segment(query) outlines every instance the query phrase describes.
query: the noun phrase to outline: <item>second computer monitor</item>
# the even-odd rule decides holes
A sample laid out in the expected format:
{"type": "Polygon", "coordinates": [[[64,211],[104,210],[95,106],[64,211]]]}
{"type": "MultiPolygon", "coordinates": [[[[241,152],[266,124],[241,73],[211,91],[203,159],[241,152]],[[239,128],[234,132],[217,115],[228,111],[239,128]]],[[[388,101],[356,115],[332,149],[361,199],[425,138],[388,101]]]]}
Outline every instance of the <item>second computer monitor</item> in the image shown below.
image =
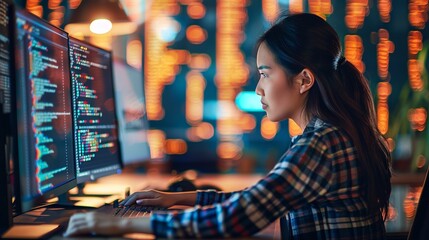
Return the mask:
{"type": "Polygon", "coordinates": [[[75,144],[75,155],[77,179],[77,183],[82,183],[94,180],[100,177],[121,172],[122,165],[118,131],[118,123],[115,108],[114,89],[112,65],[112,56],[111,52],[97,47],[77,39],[71,38],[69,42],[72,85],[73,93],[73,120],[75,144]]]}

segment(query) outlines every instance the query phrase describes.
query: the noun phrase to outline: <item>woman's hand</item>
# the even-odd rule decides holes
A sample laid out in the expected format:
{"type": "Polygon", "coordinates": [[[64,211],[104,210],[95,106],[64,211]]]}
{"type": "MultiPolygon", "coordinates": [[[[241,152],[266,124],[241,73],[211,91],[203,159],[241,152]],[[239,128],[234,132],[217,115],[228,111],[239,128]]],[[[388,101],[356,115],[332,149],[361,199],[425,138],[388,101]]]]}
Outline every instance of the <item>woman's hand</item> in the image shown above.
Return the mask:
{"type": "Polygon", "coordinates": [[[96,235],[122,235],[126,233],[142,232],[151,233],[150,221],[149,217],[133,218],[122,218],[94,212],[87,213],[79,213],[75,214],[70,218],[67,230],[64,234],[65,237],[80,235],[85,235],[89,234],[96,235]]]}
{"type": "Polygon", "coordinates": [[[186,205],[191,206],[195,204],[196,198],[196,192],[180,192],[176,193],[164,192],[156,190],[147,190],[143,191],[134,193],[122,201],[120,204],[125,206],[135,204],[135,203],[141,205],[150,206],[163,207],[168,208],[175,205],[186,205]]]}
{"type": "Polygon", "coordinates": [[[174,198],[173,193],[169,193],[156,190],[144,190],[146,191],[136,192],[134,193],[122,201],[120,204],[126,206],[131,205],[136,203],[136,204],[148,206],[164,207],[167,208],[177,204],[176,201],[177,199],[174,198]]]}

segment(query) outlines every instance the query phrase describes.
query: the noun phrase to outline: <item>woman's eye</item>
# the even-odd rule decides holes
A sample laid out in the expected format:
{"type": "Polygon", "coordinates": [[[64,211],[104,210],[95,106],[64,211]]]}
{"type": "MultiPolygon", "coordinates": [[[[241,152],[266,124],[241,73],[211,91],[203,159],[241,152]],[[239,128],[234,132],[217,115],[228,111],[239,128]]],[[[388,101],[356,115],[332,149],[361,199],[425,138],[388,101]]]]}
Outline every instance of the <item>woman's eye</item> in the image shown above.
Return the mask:
{"type": "Polygon", "coordinates": [[[260,75],[261,77],[266,78],[268,75],[265,73],[261,72],[260,75]]]}

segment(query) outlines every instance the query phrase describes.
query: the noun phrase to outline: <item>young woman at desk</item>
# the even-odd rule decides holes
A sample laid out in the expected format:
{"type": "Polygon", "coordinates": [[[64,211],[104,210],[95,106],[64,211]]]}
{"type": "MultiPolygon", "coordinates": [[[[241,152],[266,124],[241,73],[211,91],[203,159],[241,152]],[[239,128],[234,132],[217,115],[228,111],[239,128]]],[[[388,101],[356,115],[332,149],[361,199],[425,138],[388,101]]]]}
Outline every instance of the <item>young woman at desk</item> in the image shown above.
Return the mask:
{"type": "Polygon", "coordinates": [[[177,193],[167,193],[153,190],[136,192],[123,201],[125,205],[138,204],[168,207],[177,204],[196,206],[186,211],[154,213],[149,217],[134,219],[124,219],[92,213],[78,214],[71,217],[65,236],[69,236],[95,232],[101,234],[119,234],[131,232],[141,232],[152,233],[159,237],[183,238],[234,237],[253,235],[281,217],[282,237],[304,239],[385,239],[384,215],[387,211],[390,192],[390,155],[384,139],[377,129],[374,105],[368,84],[359,71],[342,56],[339,37],[331,26],[318,16],[310,14],[297,14],[280,18],[258,41],[257,64],[260,76],[256,89],[269,119],[276,122],[291,118],[304,130],[302,134],[292,139],[291,145],[271,171],[255,185],[235,193],[208,191],[177,193]]]}

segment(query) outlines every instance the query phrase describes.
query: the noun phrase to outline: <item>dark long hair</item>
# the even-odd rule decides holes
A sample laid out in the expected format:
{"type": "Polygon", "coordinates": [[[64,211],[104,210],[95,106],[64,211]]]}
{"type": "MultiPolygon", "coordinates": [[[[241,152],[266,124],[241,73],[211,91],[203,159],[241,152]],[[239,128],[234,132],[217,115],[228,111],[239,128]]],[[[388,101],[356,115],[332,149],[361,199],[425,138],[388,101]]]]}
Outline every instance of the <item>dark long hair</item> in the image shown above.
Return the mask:
{"type": "Polygon", "coordinates": [[[331,123],[345,131],[350,136],[358,154],[359,178],[363,188],[363,192],[369,211],[379,210],[386,218],[391,190],[390,179],[391,175],[390,168],[391,156],[384,138],[377,128],[375,109],[371,92],[367,81],[354,65],[347,61],[342,56],[339,38],[334,29],[324,19],[312,14],[303,13],[292,15],[283,15],[259,40],[258,47],[263,41],[274,55],[276,60],[284,69],[287,75],[294,76],[306,68],[313,72],[316,80],[308,95],[305,107],[306,118],[310,119],[314,116],[331,123]]]}

